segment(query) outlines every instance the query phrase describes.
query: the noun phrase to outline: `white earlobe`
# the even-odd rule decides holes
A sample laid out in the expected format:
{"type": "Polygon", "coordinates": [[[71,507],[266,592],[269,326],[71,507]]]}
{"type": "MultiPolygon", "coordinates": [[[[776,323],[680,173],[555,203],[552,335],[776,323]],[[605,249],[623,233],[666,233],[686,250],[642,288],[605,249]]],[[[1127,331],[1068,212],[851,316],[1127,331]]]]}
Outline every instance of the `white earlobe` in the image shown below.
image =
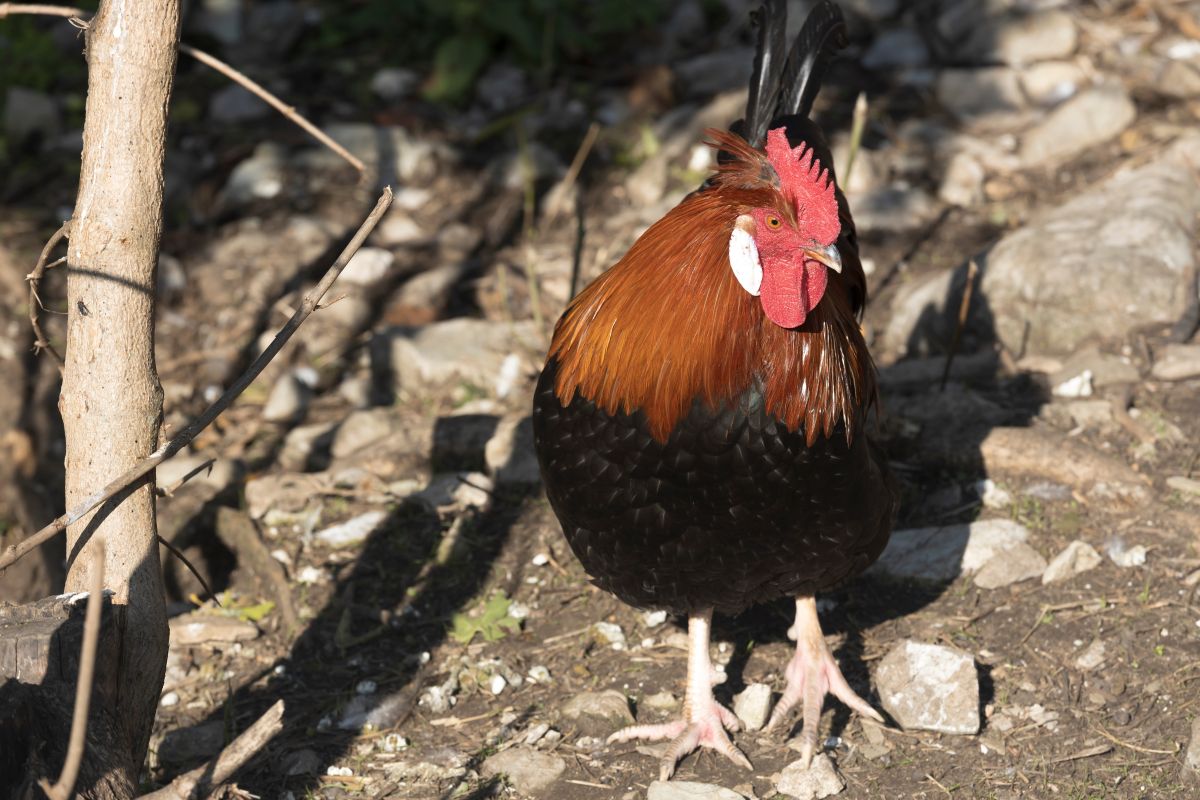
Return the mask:
{"type": "Polygon", "coordinates": [[[753,218],[748,215],[740,215],[737,220],[731,234],[729,244],[729,261],[734,275],[741,286],[751,295],[759,296],[763,274],[755,241],[751,233],[754,227],[753,218]]]}

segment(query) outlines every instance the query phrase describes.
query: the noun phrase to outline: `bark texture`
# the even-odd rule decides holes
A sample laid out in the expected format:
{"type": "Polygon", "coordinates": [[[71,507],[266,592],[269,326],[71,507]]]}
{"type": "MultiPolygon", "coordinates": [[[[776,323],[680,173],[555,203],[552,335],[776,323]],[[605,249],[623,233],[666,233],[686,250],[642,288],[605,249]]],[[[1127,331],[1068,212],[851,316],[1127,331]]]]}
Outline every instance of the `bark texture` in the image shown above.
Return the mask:
{"type": "MultiPolygon", "coordinates": [[[[156,269],[162,222],[163,166],[168,102],[173,82],[180,17],[178,0],[103,0],[86,37],[89,77],[81,176],[68,255],[68,328],[61,404],[66,443],[66,505],[71,508],[156,448],[162,412],[162,394],[154,362],[154,308],[156,269]]],[[[68,528],[68,591],[82,591],[89,584],[90,544],[99,535],[107,542],[106,577],[117,603],[126,605],[126,626],[121,648],[117,735],[133,766],[142,763],[164,674],[168,637],[156,534],[153,483],[149,479],[68,528]]]]}

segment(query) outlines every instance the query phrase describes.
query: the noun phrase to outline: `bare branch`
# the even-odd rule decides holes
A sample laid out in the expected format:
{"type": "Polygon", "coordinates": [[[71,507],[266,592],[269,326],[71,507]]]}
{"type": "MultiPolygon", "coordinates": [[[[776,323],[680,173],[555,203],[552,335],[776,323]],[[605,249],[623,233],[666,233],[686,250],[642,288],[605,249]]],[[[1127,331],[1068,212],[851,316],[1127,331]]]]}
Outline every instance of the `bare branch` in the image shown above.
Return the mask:
{"type": "Polygon", "coordinates": [[[283,115],[353,166],[362,174],[366,169],[362,161],[356,157],[296,111],[294,107],[288,106],[262,86],[224,62],[205,52],[180,42],[179,51],[192,57],[242,86],[263,100],[283,115]]]}
{"type": "MultiPolygon", "coordinates": [[[[231,66],[212,55],[180,42],[178,50],[213,69],[242,86],[260,98],[354,167],[360,174],[366,171],[364,163],[312,123],[265,88],[231,66]]],[[[6,3],[0,3],[0,18],[18,14],[46,15],[85,20],[90,13],[82,9],[62,6],[39,4],[6,3]]]]}
{"type": "Polygon", "coordinates": [[[51,800],[68,800],[73,794],[85,747],[87,726],[94,675],[103,601],[105,556],[104,541],[100,536],[93,546],[94,562],[90,572],[92,580],[85,617],[84,632],[76,690],[76,696],[66,759],[58,781],[52,786],[44,779],[39,780],[39,785],[51,800]]]}
{"type": "Polygon", "coordinates": [[[194,566],[179,549],[165,539],[160,535],[156,535],[158,543],[163,546],[173,555],[182,562],[201,585],[208,596],[221,608],[221,604],[206,581],[194,566]]]}
{"type": "Polygon", "coordinates": [[[303,322],[310,316],[351,258],[361,247],[391,204],[393,196],[391,189],[386,187],[374,208],[319,283],[305,295],[300,306],[267,347],[229,389],[200,416],[164,445],[130,469],[34,534],[6,549],[0,557],[0,572],[33,549],[56,535],[94,509],[142,479],[157,466],[175,455],[198,435],[242,393],[274,358],[303,322]]]}
{"type": "MultiPolygon", "coordinates": [[[[64,366],[63,359],[46,337],[39,320],[39,310],[44,310],[38,291],[42,279],[46,270],[61,263],[62,259],[47,263],[50,255],[55,247],[65,238],[70,238],[71,220],[66,220],[49,239],[43,248],[34,269],[26,277],[30,290],[29,313],[31,325],[35,335],[34,352],[46,351],[51,355],[61,372],[64,366]]],[[[5,15],[0,12],[0,18],[5,15]]]]}
{"type": "Polygon", "coordinates": [[[263,748],[283,727],[284,702],[280,700],[232,742],[213,760],[176,778],[171,784],[156,791],[141,796],[140,800],[188,800],[209,796],[219,785],[223,784],[263,748]]]}

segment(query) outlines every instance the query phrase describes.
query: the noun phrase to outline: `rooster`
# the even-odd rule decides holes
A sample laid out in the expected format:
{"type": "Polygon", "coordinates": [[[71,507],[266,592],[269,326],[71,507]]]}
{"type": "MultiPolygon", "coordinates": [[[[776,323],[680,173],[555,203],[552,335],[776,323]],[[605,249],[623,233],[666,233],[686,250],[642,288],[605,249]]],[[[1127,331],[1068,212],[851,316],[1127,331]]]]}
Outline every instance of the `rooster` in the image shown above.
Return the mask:
{"type": "Polygon", "coordinates": [[[876,372],[858,323],[867,293],[853,222],[835,179],[829,148],[808,115],[831,50],[845,39],[841,10],[827,0],[812,11],[785,60],[786,1],[768,0],[759,12],[759,35],[746,116],[729,131],[706,131],[719,156],[715,174],[643,234],[625,255],[570,303],[557,325],[535,393],[533,416],[536,449],[549,501],[572,549],[595,584],[633,606],[686,615],[690,642],[683,718],[664,725],[635,725],[612,734],[610,742],[671,739],[660,766],[660,779],[669,779],[680,759],[699,747],[711,748],[747,769],[751,763],[729,738],[739,721],[712,693],[720,677],[709,658],[712,613],[737,614],[752,605],[786,597],[795,599],[795,653],[785,670],[787,684],[767,728],[776,728],[798,703],[803,709],[802,759],[811,763],[824,696],[831,693],[859,713],[880,721],[879,714],[850,688],[826,644],[818,619],[814,595],[864,571],[879,555],[889,538],[897,501],[884,459],[864,433],[866,416],[876,397],[876,372]]]}

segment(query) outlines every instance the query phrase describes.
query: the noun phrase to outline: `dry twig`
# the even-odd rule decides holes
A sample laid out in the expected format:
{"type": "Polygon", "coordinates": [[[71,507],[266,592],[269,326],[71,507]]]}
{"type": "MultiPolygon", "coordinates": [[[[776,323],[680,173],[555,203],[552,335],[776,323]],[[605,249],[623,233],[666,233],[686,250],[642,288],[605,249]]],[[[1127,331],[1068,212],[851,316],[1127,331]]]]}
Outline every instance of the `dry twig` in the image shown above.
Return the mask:
{"type": "Polygon", "coordinates": [[[374,208],[319,283],[305,295],[300,306],[268,346],[222,396],[198,417],[164,445],[123,474],[95,492],[74,508],[59,517],[33,535],[6,549],[0,557],[0,572],[30,551],[59,533],[91,511],[142,479],[160,464],[177,454],[232,404],[274,358],[305,320],[310,316],[351,258],[361,247],[391,204],[393,195],[390,187],[384,190],[374,208]]]}
{"type": "MultiPolygon", "coordinates": [[[[186,44],[179,43],[178,50],[213,69],[242,86],[257,96],[353,166],[360,174],[365,172],[365,164],[322,131],[316,126],[265,88],[231,66],[211,55],[186,44]]],[[[55,16],[84,21],[89,17],[89,13],[83,9],[64,6],[37,4],[0,3],[0,18],[18,14],[55,16]]]]}
{"type": "Polygon", "coordinates": [[[215,789],[226,782],[253,757],[258,754],[271,739],[283,729],[284,702],[279,700],[248,728],[228,745],[215,759],[176,778],[171,784],[156,791],[141,796],[141,800],[190,800],[211,795],[215,789]]]}
{"type": "Polygon", "coordinates": [[[90,572],[92,578],[85,617],[84,632],[67,755],[58,781],[52,787],[45,778],[39,780],[39,786],[51,800],[67,800],[72,796],[82,760],[86,741],[86,733],[94,675],[103,601],[105,553],[104,541],[99,536],[93,546],[94,562],[90,572]]]}
{"type": "MultiPolygon", "coordinates": [[[[48,340],[40,324],[39,310],[44,310],[38,291],[42,279],[46,270],[61,263],[61,259],[48,263],[50,254],[60,241],[70,236],[71,220],[66,220],[48,240],[41,252],[35,267],[26,277],[30,291],[29,312],[30,322],[35,335],[34,352],[46,351],[51,355],[61,372],[64,365],[64,360],[48,340]]],[[[0,12],[0,18],[5,15],[0,12]]]]}
{"type": "Polygon", "coordinates": [[[975,260],[971,259],[969,264],[955,328],[949,350],[946,357],[939,390],[944,392],[950,375],[952,365],[960,343],[962,333],[965,327],[969,312],[971,299],[978,270],[978,266],[975,260]]]}

